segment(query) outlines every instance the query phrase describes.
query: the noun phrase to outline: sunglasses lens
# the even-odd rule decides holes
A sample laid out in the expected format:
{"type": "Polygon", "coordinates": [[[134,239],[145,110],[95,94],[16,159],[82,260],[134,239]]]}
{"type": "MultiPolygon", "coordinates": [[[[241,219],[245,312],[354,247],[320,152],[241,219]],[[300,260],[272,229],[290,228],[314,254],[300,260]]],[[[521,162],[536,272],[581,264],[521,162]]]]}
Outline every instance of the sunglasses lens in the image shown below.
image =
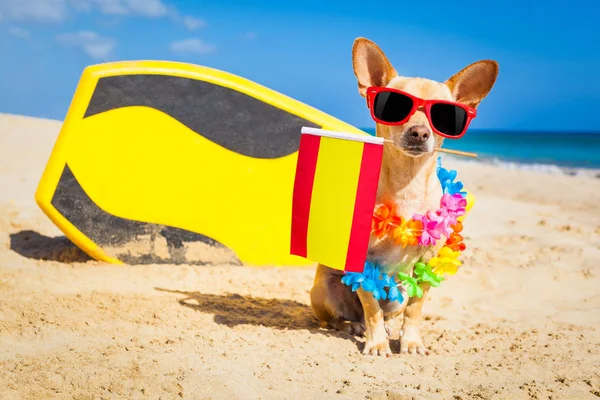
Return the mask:
{"type": "Polygon", "coordinates": [[[373,112],[376,118],[382,121],[390,123],[396,123],[405,119],[410,113],[413,107],[413,101],[408,97],[400,93],[383,91],[378,93],[375,97],[373,107],[373,112]]]}
{"type": "Polygon", "coordinates": [[[451,104],[438,103],[431,106],[431,121],[433,126],[439,131],[449,136],[458,136],[462,134],[467,121],[467,113],[465,109],[451,104]]]}

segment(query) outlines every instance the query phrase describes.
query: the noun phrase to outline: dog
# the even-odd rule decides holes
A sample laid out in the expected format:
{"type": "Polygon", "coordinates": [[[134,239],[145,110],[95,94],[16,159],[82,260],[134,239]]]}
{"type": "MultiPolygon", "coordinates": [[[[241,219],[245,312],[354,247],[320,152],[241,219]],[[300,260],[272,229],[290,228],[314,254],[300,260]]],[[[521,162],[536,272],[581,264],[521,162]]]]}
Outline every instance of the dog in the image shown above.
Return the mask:
{"type": "MultiPolygon", "coordinates": [[[[398,285],[404,301],[375,300],[373,294],[360,288],[355,291],[341,282],[342,271],[318,264],[310,296],[312,309],[322,325],[352,334],[365,336],[364,355],[391,356],[389,338],[400,337],[400,353],[427,355],[428,351],[423,343],[420,331],[422,308],[430,287],[428,283],[420,285],[424,292],[422,297],[408,297],[406,287],[398,285]]],[[[376,203],[392,202],[402,219],[409,219],[416,213],[439,209],[442,190],[436,175],[437,152],[433,149],[442,146],[445,137],[435,133],[424,108],[420,106],[404,123],[393,125],[376,122],[376,135],[393,142],[384,146],[381,170],[376,197],[376,203]]],[[[366,38],[357,38],[354,42],[352,52],[353,70],[358,82],[358,90],[361,96],[367,98],[369,88],[378,87],[397,89],[421,99],[443,100],[462,104],[476,109],[495,84],[498,74],[498,62],[491,60],[482,60],[469,65],[444,82],[420,78],[399,76],[380,47],[366,38]]],[[[432,246],[397,246],[390,237],[379,239],[371,233],[367,258],[383,266],[382,272],[394,277],[401,270],[411,275],[416,262],[425,262],[434,257],[444,244],[444,239],[432,246]]]]}

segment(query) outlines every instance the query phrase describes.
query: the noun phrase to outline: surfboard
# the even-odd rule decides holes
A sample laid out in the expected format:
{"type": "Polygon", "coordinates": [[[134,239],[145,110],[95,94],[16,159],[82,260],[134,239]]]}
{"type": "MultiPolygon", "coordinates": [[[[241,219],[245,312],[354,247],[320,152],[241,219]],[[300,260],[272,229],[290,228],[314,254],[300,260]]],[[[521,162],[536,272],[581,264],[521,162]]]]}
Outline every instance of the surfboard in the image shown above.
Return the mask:
{"type": "Polygon", "coordinates": [[[124,61],[89,66],[83,71],[57,139],[35,194],[35,200],[43,211],[70,240],[94,259],[111,263],[146,264],[150,263],[203,264],[202,252],[207,248],[230,250],[241,264],[260,266],[302,266],[310,263],[306,259],[290,254],[292,196],[301,128],[308,127],[367,135],[367,133],[317,109],[247,79],[222,71],[198,65],[165,61],[124,61]]]}

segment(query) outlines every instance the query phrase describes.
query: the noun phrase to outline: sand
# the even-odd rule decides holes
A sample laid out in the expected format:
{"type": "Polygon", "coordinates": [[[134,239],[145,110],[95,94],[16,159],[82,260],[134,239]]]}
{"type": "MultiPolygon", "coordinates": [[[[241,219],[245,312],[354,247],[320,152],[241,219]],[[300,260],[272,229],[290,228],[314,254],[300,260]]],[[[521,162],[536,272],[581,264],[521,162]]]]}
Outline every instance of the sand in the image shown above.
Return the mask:
{"type": "Polygon", "coordinates": [[[477,197],[478,202],[466,222],[467,249],[461,271],[431,292],[424,308],[423,334],[431,356],[400,355],[398,341],[392,341],[393,358],[387,359],[361,355],[363,339],[319,328],[309,307],[309,293],[315,268],[255,268],[233,265],[197,266],[166,265],[114,266],[93,261],[70,244],[36,206],[32,197],[60,127],[60,122],[0,114],[0,399],[417,399],[592,399],[600,397],[600,180],[514,170],[449,160],[446,165],[458,169],[461,178],[477,197]]]}

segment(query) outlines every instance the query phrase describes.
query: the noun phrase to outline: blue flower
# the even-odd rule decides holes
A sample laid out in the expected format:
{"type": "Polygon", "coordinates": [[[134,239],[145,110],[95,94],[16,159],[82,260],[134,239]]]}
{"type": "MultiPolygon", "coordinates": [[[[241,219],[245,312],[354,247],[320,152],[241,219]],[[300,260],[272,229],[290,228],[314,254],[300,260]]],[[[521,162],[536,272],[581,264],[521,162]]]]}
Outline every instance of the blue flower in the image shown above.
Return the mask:
{"type": "Polygon", "coordinates": [[[363,273],[351,272],[346,272],[344,276],[341,279],[342,283],[352,287],[352,291],[357,291],[361,286],[364,291],[372,292],[375,299],[378,300],[385,300],[389,298],[390,301],[396,301],[403,298],[402,297],[397,288],[397,284],[394,278],[390,278],[387,274],[382,274],[379,269],[378,266],[369,261],[366,261],[363,273]],[[390,287],[389,296],[385,289],[390,287]]]}
{"type": "Polygon", "coordinates": [[[359,289],[361,285],[361,284],[365,279],[364,275],[362,273],[350,272],[346,272],[344,276],[341,279],[342,283],[343,283],[348,286],[352,286],[352,290],[353,292],[359,289]]]}
{"type": "Polygon", "coordinates": [[[393,282],[393,283],[390,287],[388,293],[388,297],[389,301],[394,302],[392,301],[397,301],[401,303],[404,301],[404,298],[400,291],[399,292],[397,281],[396,283],[395,278],[390,278],[391,282],[393,282]]]}
{"type": "Polygon", "coordinates": [[[441,157],[438,157],[437,176],[443,189],[443,193],[453,195],[458,193],[464,197],[468,194],[464,191],[462,191],[463,187],[463,183],[459,181],[454,182],[457,176],[457,170],[447,170],[441,166],[441,157]]]}

